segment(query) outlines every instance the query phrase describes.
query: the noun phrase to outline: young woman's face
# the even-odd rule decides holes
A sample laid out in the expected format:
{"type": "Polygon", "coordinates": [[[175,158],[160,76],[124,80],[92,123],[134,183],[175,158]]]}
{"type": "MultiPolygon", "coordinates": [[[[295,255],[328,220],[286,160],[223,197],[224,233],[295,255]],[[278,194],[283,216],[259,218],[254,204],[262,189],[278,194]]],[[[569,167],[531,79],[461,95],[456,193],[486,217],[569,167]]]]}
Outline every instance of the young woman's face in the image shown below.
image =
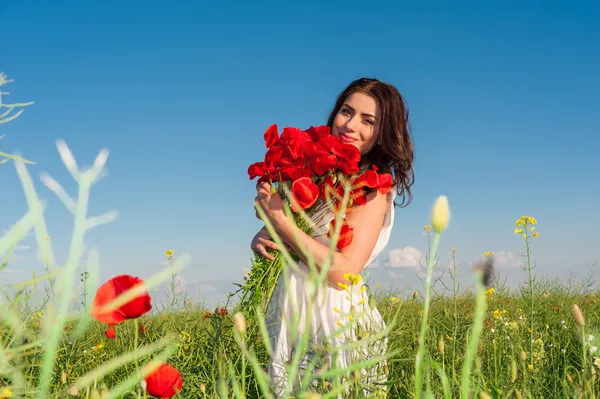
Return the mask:
{"type": "Polygon", "coordinates": [[[332,129],[332,135],[336,136],[341,138],[343,142],[354,145],[363,154],[368,153],[376,143],[380,116],[379,108],[374,98],[362,93],[355,93],[347,97],[334,118],[332,129]]]}

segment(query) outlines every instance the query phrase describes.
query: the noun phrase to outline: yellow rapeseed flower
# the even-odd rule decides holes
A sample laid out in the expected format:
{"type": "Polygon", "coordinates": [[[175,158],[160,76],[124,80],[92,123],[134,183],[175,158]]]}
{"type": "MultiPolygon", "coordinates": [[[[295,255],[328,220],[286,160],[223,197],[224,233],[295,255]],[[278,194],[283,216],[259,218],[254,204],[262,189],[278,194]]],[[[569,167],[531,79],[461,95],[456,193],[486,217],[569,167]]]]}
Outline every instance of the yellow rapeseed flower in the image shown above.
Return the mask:
{"type": "Polygon", "coordinates": [[[493,252],[486,251],[485,253],[484,251],[484,256],[489,257],[493,256],[493,252]]]}
{"type": "Polygon", "coordinates": [[[424,228],[425,232],[429,232],[431,230],[432,226],[430,225],[424,225],[424,228]]]}
{"type": "Polygon", "coordinates": [[[336,307],[334,307],[333,310],[337,313],[341,313],[339,309],[336,307]]]}
{"type": "Polygon", "coordinates": [[[173,255],[173,250],[170,249],[165,252],[165,256],[170,260],[172,259],[173,255]]]}
{"type": "Polygon", "coordinates": [[[337,285],[343,289],[346,290],[348,290],[349,286],[348,288],[348,285],[340,282],[339,281],[337,285]]]}
{"type": "Polygon", "coordinates": [[[351,285],[357,285],[362,279],[360,275],[356,275],[351,273],[345,273],[344,276],[345,279],[349,281],[351,285]]]}
{"type": "Polygon", "coordinates": [[[9,398],[13,396],[12,390],[11,389],[7,387],[8,388],[3,388],[1,392],[0,390],[0,399],[2,399],[9,398]]]}

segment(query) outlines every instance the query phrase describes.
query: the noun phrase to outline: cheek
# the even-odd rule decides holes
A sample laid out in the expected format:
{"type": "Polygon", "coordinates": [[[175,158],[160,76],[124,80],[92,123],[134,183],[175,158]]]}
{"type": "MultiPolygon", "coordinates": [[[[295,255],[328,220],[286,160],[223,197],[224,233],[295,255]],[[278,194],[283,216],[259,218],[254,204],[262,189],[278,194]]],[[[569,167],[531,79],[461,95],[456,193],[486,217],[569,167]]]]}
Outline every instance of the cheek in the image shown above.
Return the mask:
{"type": "Polygon", "coordinates": [[[337,136],[339,136],[339,129],[343,124],[342,118],[341,118],[339,114],[335,117],[335,118],[332,125],[332,132],[331,130],[332,135],[337,136]]]}

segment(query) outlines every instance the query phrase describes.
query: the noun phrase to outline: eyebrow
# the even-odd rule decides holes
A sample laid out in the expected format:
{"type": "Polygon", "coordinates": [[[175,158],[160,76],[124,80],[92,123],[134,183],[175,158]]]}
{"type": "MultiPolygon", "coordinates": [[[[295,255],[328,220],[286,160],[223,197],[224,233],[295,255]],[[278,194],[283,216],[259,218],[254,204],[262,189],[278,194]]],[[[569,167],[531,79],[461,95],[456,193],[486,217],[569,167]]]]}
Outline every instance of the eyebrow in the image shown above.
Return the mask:
{"type": "MultiPolygon", "coordinates": [[[[377,120],[377,119],[374,115],[365,113],[361,113],[362,116],[372,117],[373,119],[377,120]]],[[[355,112],[355,109],[347,104],[348,103],[343,103],[342,107],[343,106],[344,106],[348,108],[352,111],[355,112]]]]}

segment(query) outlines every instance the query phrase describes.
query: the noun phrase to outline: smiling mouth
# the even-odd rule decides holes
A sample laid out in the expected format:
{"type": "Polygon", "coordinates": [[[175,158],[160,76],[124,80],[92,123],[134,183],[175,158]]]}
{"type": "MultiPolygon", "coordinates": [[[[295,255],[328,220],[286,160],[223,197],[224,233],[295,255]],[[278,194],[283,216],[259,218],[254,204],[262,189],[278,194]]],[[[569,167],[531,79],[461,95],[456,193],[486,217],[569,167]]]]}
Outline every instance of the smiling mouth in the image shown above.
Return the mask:
{"type": "Polygon", "coordinates": [[[343,141],[352,142],[357,141],[357,139],[351,137],[345,134],[341,134],[340,136],[343,141]]]}

